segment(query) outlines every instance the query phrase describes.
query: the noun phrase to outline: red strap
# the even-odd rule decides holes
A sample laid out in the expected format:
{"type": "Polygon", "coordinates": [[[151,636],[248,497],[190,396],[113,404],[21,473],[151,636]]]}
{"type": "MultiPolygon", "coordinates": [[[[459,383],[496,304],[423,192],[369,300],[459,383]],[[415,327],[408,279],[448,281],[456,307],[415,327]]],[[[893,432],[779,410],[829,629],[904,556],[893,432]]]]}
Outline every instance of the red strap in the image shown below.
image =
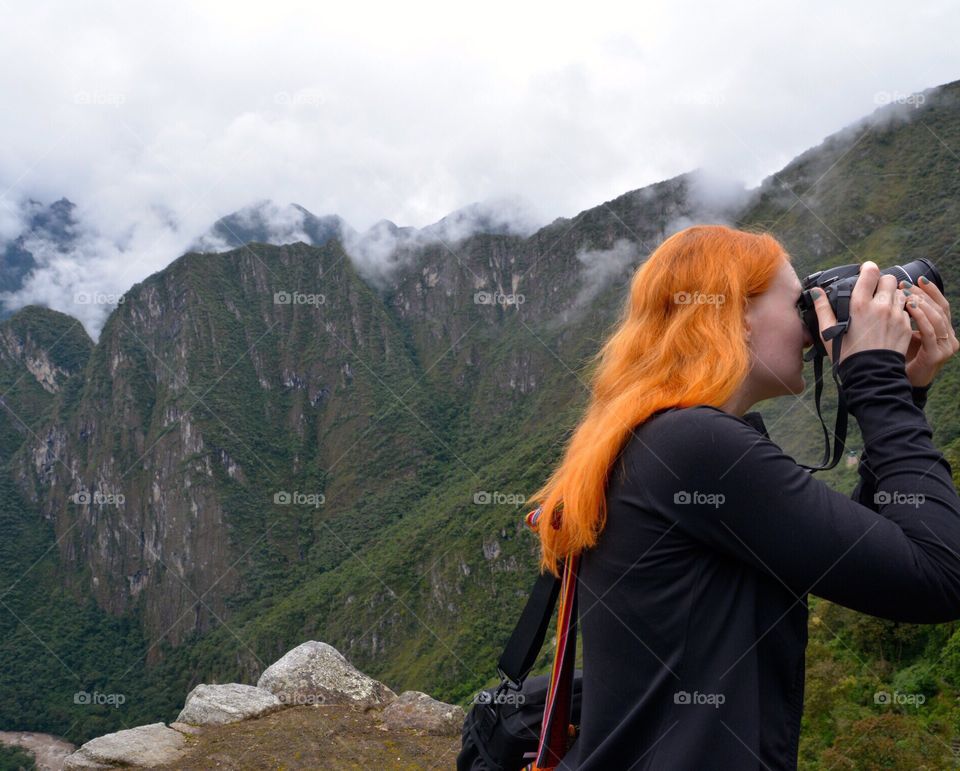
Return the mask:
{"type": "Polygon", "coordinates": [[[533,771],[552,769],[560,762],[567,751],[570,738],[574,663],[576,651],[575,589],[580,556],[575,554],[565,561],[560,593],[557,627],[557,643],[545,707],[537,756],[533,766],[533,771]]]}

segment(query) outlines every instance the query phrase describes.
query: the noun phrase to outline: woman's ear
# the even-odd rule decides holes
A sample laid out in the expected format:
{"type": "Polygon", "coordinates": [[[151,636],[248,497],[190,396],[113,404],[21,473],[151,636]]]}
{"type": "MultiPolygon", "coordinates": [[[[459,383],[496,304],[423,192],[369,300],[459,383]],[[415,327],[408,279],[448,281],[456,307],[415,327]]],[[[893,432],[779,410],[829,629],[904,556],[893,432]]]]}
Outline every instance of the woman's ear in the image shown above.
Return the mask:
{"type": "Polygon", "coordinates": [[[755,317],[762,312],[762,308],[757,307],[757,298],[752,297],[747,299],[744,310],[743,321],[743,339],[746,344],[750,345],[755,317]]]}

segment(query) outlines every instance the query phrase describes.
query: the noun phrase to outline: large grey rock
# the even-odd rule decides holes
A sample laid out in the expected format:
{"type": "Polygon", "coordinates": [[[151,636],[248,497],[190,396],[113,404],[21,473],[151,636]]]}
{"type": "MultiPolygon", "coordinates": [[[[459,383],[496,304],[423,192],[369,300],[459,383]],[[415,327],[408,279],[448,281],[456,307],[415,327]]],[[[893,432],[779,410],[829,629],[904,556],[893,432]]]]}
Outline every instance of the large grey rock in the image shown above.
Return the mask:
{"type": "Polygon", "coordinates": [[[271,692],[262,688],[236,683],[228,684],[198,684],[187,696],[184,707],[177,718],[176,722],[194,725],[220,725],[257,717],[279,710],[285,705],[271,692]]]}
{"type": "Polygon", "coordinates": [[[110,768],[122,765],[151,766],[166,764],[178,760],[186,750],[186,740],[182,734],[168,727],[163,723],[155,723],[104,735],[91,740],[82,745],[77,751],[67,757],[63,767],[65,771],[73,769],[110,768]]]}
{"type": "Polygon", "coordinates": [[[355,669],[340,652],[326,643],[315,641],[308,641],[293,649],[265,670],[256,685],[275,694],[286,707],[307,704],[348,704],[364,708],[384,706],[397,698],[395,693],[386,686],[355,669]]]}
{"type": "Polygon", "coordinates": [[[416,691],[405,691],[382,711],[382,720],[389,729],[414,729],[437,735],[456,736],[461,734],[465,717],[465,712],[462,707],[445,703],[434,699],[427,694],[416,691]]]}

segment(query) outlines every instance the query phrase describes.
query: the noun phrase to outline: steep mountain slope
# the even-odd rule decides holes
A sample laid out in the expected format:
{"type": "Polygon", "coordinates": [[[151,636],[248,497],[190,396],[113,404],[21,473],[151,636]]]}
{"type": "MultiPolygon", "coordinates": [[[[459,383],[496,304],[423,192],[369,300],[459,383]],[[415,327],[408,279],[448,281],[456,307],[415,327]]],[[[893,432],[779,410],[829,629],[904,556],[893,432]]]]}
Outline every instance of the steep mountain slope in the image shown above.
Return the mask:
{"type": "Polygon", "coordinates": [[[78,320],[60,312],[31,305],[0,324],[0,398],[4,411],[0,424],[0,458],[7,460],[55,399],[82,370],[94,345],[78,320]]]}
{"type": "Polygon", "coordinates": [[[190,630],[202,632],[227,612],[227,602],[297,583],[299,570],[326,570],[344,556],[317,538],[317,519],[337,521],[348,544],[362,538],[376,501],[386,489],[413,485],[410,464],[425,463],[431,453],[427,428],[407,412],[399,413],[378,432],[367,432],[372,417],[391,392],[404,393],[409,404],[426,404],[416,384],[414,368],[393,323],[374,294],[357,277],[337,242],[316,250],[301,245],[248,247],[225,255],[189,254],[130,290],[126,302],[111,315],[87,364],[84,387],[62,403],[17,455],[17,474],[26,496],[57,529],[64,580],[82,594],[91,591],[101,606],[116,614],[142,602],[148,635],[168,635],[175,645],[190,630]],[[275,494],[302,492],[325,496],[314,504],[274,502],[275,494]],[[102,503],[74,500],[82,493],[112,497],[102,503]]]}

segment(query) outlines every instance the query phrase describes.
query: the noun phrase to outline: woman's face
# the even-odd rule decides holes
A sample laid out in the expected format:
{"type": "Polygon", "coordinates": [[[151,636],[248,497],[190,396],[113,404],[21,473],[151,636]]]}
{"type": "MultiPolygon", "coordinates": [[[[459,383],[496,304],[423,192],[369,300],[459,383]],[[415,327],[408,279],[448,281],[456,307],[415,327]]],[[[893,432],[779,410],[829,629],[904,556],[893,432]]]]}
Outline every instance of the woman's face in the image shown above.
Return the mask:
{"type": "Polygon", "coordinates": [[[785,395],[802,393],[805,386],[803,374],[803,351],[813,345],[813,340],[796,307],[796,303],[802,291],[802,284],[785,254],[780,269],[775,279],[766,292],[748,300],[746,315],[750,348],[752,355],[752,366],[749,378],[754,401],[785,395]]]}

